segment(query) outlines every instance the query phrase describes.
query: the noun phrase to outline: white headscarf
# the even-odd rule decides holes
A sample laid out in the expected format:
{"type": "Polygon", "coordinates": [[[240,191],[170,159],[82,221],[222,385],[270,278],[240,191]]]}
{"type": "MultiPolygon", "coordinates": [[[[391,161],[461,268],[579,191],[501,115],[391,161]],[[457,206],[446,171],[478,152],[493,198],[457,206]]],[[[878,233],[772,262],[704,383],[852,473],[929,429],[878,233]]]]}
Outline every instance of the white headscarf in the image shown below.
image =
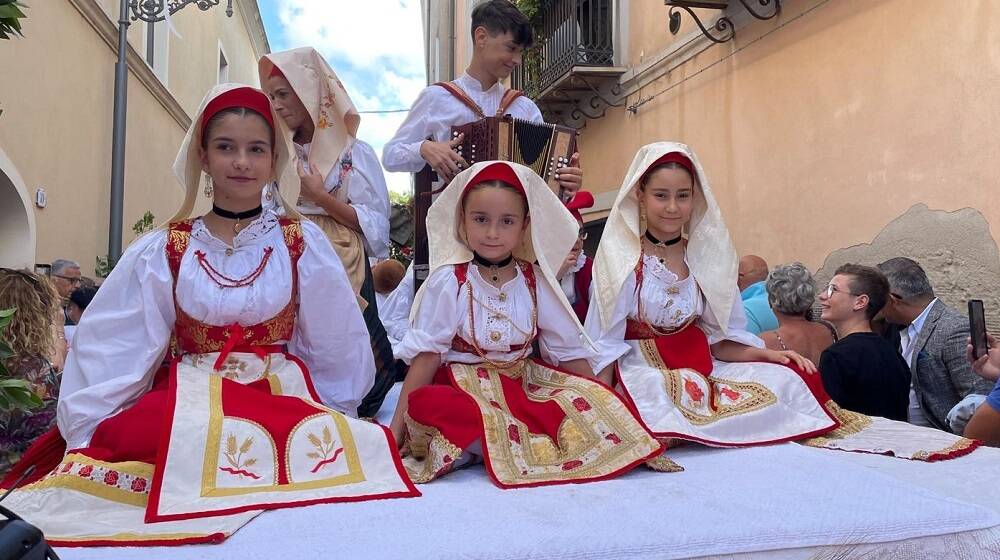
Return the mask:
{"type": "MultiPolygon", "coordinates": [[[[241,84],[217,84],[204,97],[180,147],[173,166],[174,173],[185,193],[185,198],[179,210],[167,223],[186,219],[190,217],[194,209],[198,194],[201,190],[203,175],[201,159],[198,153],[201,145],[203,113],[210,102],[221,95],[231,90],[251,87],[241,84]]],[[[289,189],[283,187],[281,194],[286,216],[294,218],[301,218],[294,205],[286,201],[297,199],[299,182],[295,167],[291,165],[290,155],[295,153],[292,147],[290,134],[287,128],[271,107],[271,116],[274,123],[274,144],[272,148],[276,158],[271,181],[281,179],[281,185],[289,185],[289,189]]],[[[259,92],[266,98],[266,94],[259,92]]]]}
{"type": "Polygon", "coordinates": [[[632,161],[607,220],[594,262],[593,283],[602,324],[606,328],[610,325],[616,302],[626,279],[635,269],[641,254],[641,237],[645,232],[640,230],[638,191],[641,178],[658,159],[670,153],[680,153],[690,160],[696,173],[694,206],[688,229],[687,261],[690,270],[725,333],[727,329],[736,291],[738,259],[728,231],[703,169],[693,152],[685,143],[659,142],[643,146],[632,161]]]}
{"type": "MultiPolygon", "coordinates": [[[[530,220],[520,246],[513,251],[513,255],[530,263],[537,262],[545,281],[559,299],[566,312],[579,326],[579,322],[556,277],[556,272],[578,239],[579,224],[547,184],[531,169],[518,163],[488,161],[477,163],[456,176],[437,197],[429,209],[426,221],[429,249],[429,266],[431,275],[438,267],[469,262],[474,254],[461,236],[462,200],[466,186],[484,169],[494,164],[506,165],[514,172],[525,192],[530,220]]],[[[416,294],[411,312],[411,318],[417,314],[426,283],[416,294]]]]}
{"type": "MultiPolygon", "coordinates": [[[[347,147],[354,144],[360,121],[360,116],[342,83],[322,55],[312,47],[302,47],[285,51],[264,55],[258,63],[259,77],[262,85],[276,70],[287,80],[309,114],[315,128],[310,144],[309,163],[317,168],[324,178],[339,162],[341,155],[347,147]]],[[[282,189],[287,184],[282,182],[282,189]]]]}

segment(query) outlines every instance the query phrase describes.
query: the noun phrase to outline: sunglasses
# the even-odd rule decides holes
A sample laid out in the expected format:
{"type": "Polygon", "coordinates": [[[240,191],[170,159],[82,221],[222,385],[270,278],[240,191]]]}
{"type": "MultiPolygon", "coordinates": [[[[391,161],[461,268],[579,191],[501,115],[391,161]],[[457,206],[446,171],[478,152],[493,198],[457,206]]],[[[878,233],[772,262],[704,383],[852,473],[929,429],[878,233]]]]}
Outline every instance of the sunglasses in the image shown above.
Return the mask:
{"type": "Polygon", "coordinates": [[[834,293],[843,293],[854,296],[858,296],[862,294],[858,294],[851,292],[842,290],[833,284],[829,284],[824,292],[821,292],[826,295],[824,296],[828,299],[832,297],[834,293]]]}

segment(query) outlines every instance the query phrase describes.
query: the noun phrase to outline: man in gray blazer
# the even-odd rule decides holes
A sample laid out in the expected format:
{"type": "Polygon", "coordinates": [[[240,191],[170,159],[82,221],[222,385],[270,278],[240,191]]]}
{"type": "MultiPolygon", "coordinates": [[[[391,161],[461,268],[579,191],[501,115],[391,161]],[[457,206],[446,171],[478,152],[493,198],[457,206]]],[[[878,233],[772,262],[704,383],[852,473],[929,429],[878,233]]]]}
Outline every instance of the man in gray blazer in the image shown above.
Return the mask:
{"type": "Polygon", "coordinates": [[[917,262],[904,257],[897,257],[879,264],[878,268],[888,279],[890,286],[890,298],[883,310],[883,316],[889,322],[899,326],[899,350],[911,369],[911,385],[908,418],[910,423],[950,431],[946,418],[950,409],[970,393],[989,394],[991,387],[989,382],[973,373],[965,355],[969,334],[968,318],[936,298],[925,272],[917,262]]]}

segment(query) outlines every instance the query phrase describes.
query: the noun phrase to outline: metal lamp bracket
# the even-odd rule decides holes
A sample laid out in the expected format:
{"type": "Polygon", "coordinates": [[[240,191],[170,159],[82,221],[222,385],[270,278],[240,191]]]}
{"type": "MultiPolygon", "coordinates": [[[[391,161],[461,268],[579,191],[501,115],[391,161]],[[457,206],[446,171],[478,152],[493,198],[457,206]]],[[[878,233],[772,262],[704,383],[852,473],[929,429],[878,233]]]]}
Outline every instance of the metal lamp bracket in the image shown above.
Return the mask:
{"type": "MultiPolygon", "coordinates": [[[[668,28],[672,34],[677,34],[680,29],[681,17],[680,9],[686,11],[694,21],[705,37],[717,44],[724,43],[735,38],[735,27],[732,20],[726,15],[719,16],[711,28],[714,32],[707,28],[692,8],[699,8],[724,10],[729,6],[724,3],[716,2],[702,2],[695,0],[664,0],[664,4],[670,7],[668,18],[668,28]]],[[[781,0],[754,0],[760,7],[767,8],[773,4],[771,13],[759,12],[751,6],[751,0],[738,0],[752,17],[761,20],[766,20],[776,17],[781,12],[781,0]]]]}
{"type": "MultiPolygon", "coordinates": [[[[190,4],[194,5],[202,11],[206,11],[218,5],[221,0],[129,0],[128,6],[131,13],[131,20],[141,20],[149,23],[163,21],[166,17],[164,13],[173,14],[190,4]]],[[[233,14],[233,0],[227,0],[226,16],[230,18],[233,14]]]]}

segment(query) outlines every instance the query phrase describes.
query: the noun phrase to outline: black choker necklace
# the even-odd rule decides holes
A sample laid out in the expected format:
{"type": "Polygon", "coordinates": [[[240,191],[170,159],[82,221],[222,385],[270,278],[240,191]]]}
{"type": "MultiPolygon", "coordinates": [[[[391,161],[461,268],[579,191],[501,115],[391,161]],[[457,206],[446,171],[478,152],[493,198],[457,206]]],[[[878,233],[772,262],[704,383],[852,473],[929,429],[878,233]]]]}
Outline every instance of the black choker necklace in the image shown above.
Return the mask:
{"type": "Polygon", "coordinates": [[[646,239],[652,243],[653,245],[667,247],[675,244],[681,241],[684,235],[678,235],[676,238],[664,241],[659,240],[654,236],[647,230],[645,234],[646,239]]]}
{"type": "Polygon", "coordinates": [[[513,256],[509,255],[504,259],[498,262],[493,262],[485,258],[474,252],[473,259],[477,265],[489,268],[491,275],[491,280],[495,283],[499,281],[499,269],[504,268],[512,262],[513,256]]]}
{"type": "Polygon", "coordinates": [[[237,233],[242,229],[240,224],[241,220],[256,217],[262,213],[262,206],[260,205],[253,209],[242,212],[232,212],[219,207],[213,203],[212,212],[217,215],[223,218],[235,220],[234,226],[233,227],[234,233],[237,233]]]}

